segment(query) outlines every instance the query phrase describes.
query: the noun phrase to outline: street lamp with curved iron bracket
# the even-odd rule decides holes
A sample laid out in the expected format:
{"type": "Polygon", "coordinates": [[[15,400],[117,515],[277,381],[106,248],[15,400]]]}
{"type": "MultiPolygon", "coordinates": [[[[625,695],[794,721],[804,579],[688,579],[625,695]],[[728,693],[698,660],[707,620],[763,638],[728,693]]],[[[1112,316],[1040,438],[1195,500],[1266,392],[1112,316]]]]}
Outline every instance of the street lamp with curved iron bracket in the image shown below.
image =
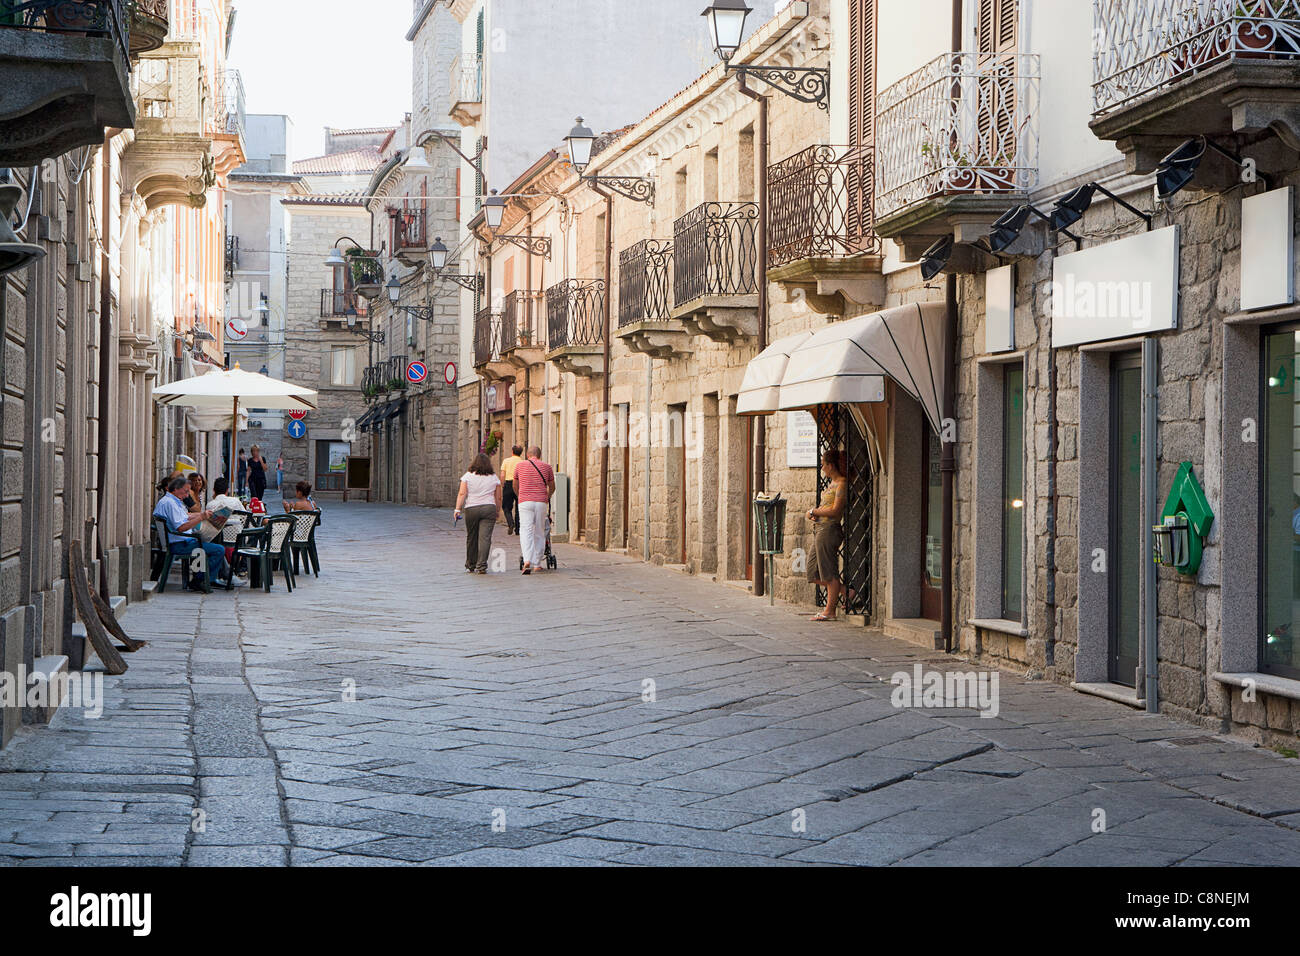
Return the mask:
{"type": "Polygon", "coordinates": [[[743,0],[714,0],[702,14],[707,20],[714,48],[726,71],[736,73],[741,77],[752,77],[801,102],[812,104],[826,112],[829,108],[830,68],[811,67],[769,66],[750,64],[732,64],[731,60],[741,45],[746,19],[752,11],[743,0]]]}
{"type": "Polygon", "coordinates": [[[595,133],[585,125],[583,117],[579,116],[574,127],[566,137],[571,163],[583,181],[608,187],[611,191],[633,201],[653,204],[655,197],[655,186],[653,180],[643,177],[587,175],[585,171],[591,162],[593,147],[596,137],[595,133]]]}

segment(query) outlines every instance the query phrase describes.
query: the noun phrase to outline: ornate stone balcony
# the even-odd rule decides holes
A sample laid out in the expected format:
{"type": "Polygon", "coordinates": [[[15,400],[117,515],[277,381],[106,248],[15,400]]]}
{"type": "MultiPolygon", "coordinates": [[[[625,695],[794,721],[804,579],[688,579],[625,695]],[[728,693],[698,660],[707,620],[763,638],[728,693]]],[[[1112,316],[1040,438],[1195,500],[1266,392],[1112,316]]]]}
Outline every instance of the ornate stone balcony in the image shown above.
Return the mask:
{"type": "Polygon", "coordinates": [[[671,316],[672,288],[673,240],[646,239],[633,245],[620,254],[618,335],[631,350],[666,360],[691,354],[692,335],[679,320],[671,316]]]}
{"type": "Polygon", "coordinates": [[[213,149],[214,100],[197,41],[171,41],[156,50],[140,55],[133,78],[139,113],[134,140],[124,153],[125,202],[133,193],[150,210],[166,205],[202,206],[218,175],[213,149]]]}
{"type": "Polygon", "coordinates": [[[1300,4],[1293,0],[1094,0],[1094,59],[1092,131],[1101,139],[1112,140],[1124,152],[1131,172],[1149,173],[1163,156],[1190,136],[1257,135],[1272,129],[1292,151],[1300,148],[1300,4]]]}
{"type": "Polygon", "coordinates": [[[449,78],[449,87],[451,91],[452,103],[449,113],[462,127],[476,126],[483,116],[483,64],[481,59],[475,57],[466,59],[458,58],[454,61],[449,78]]]}
{"type": "Polygon", "coordinates": [[[130,24],[130,54],[133,59],[144,53],[158,49],[165,42],[169,29],[170,0],[126,0],[130,24]]]}
{"type": "Polygon", "coordinates": [[[717,341],[732,342],[757,334],[758,306],[758,257],[757,230],[761,207],[752,202],[707,202],[681,217],[674,224],[673,303],[671,317],[680,321],[687,332],[706,336],[717,341]]]}
{"type": "Polygon", "coordinates": [[[880,239],[873,227],[874,152],[869,146],[812,146],[768,168],[768,278],[782,287],[790,299],[800,297],[819,313],[841,316],[884,306],[884,285],[880,239]]]}
{"type": "Polygon", "coordinates": [[[53,0],[0,0],[0,167],[26,167],[78,147],[102,143],[106,128],[128,128],[135,124],[136,113],[130,89],[130,25],[123,0],[85,0],[79,3],[60,3],[53,0]]]}
{"type": "Polygon", "coordinates": [[[501,333],[502,323],[502,313],[484,307],[476,313],[474,321],[474,365],[478,373],[491,380],[514,377],[515,367],[503,354],[501,333]]]}
{"type": "Polygon", "coordinates": [[[214,167],[218,180],[223,183],[229,172],[245,163],[247,159],[245,144],[246,124],[245,91],[239,70],[227,69],[216,77],[213,86],[214,101],[211,116],[212,126],[214,167]]]}
{"type": "Polygon", "coordinates": [[[1038,140],[1039,60],[1036,55],[1015,53],[983,54],[959,52],[944,54],[881,92],[877,98],[875,231],[902,244],[906,261],[915,260],[936,239],[953,234],[957,242],[971,242],[987,233],[990,223],[1024,196],[1037,182],[1038,140]]]}
{"type": "Polygon", "coordinates": [[[546,293],[549,350],[546,357],[562,370],[585,376],[604,375],[604,326],[606,302],[606,290],[604,279],[568,279],[550,287],[546,293]]]}
{"type": "Polygon", "coordinates": [[[501,320],[500,344],[502,356],[516,368],[521,369],[542,362],[545,358],[545,328],[543,323],[545,300],[542,292],[516,290],[506,295],[501,320]]]}

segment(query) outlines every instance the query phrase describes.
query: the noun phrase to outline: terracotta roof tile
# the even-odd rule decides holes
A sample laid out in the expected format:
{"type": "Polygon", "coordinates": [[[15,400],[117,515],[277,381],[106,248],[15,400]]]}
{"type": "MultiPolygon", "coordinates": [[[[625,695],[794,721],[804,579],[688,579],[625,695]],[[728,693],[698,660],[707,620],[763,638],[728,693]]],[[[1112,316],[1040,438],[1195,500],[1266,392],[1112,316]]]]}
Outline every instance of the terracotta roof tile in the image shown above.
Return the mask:
{"type": "Polygon", "coordinates": [[[293,165],[293,173],[297,175],[311,175],[361,173],[371,173],[382,161],[381,150],[376,146],[367,146],[361,148],[295,161],[293,165]]]}

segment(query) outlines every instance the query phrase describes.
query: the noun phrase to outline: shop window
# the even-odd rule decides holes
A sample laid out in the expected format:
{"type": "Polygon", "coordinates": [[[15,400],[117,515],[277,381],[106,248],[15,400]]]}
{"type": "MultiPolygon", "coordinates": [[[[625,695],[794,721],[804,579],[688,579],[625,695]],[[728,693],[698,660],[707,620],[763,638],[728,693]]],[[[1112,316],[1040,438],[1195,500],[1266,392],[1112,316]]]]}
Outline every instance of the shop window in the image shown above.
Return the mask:
{"type": "Polygon", "coordinates": [[[1020,622],[1023,615],[1024,522],[1025,507],[1024,494],[1024,376],[1023,365],[1006,368],[1003,379],[1002,424],[1002,511],[1001,618],[1020,622]]]}

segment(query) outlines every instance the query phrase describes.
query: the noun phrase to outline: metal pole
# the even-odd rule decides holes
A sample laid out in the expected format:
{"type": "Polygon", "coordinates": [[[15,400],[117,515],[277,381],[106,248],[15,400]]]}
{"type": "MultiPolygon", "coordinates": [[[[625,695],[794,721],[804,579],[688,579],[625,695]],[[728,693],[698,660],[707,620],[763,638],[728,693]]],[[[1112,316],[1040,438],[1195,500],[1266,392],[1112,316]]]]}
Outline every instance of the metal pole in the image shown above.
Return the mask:
{"type": "MultiPolygon", "coordinates": [[[[747,87],[745,75],[741,72],[738,76],[741,93],[758,102],[759,116],[757,127],[757,191],[760,207],[758,227],[758,352],[767,347],[768,304],[768,249],[767,245],[768,225],[768,191],[769,108],[767,98],[747,87]]],[[[754,493],[758,494],[765,490],[766,477],[765,464],[766,449],[765,418],[760,416],[754,423],[755,434],[754,449],[754,493]]],[[[757,552],[757,534],[755,534],[754,572],[752,582],[755,596],[763,596],[765,583],[761,560],[762,555],[757,552]]]]}
{"type": "Polygon", "coordinates": [[[1144,614],[1144,654],[1146,710],[1150,713],[1159,713],[1158,685],[1157,568],[1152,559],[1152,527],[1155,522],[1157,485],[1156,480],[1157,376],[1158,345],[1155,339],[1149,336],[1142,341],[1143,400],[1142,407],[1143,420],[1142,431],[1143,456],[1142,471],[1144,489],[1143,564],[1145,570],[1143,610],[1144,614]]]}
{"type": "Polygon", "coordinates": [[[602,321],[603,354],[602,395],[602,412],[605,434],[601,444],[600,471],[600,499],[598,529],[598,551],[607,550],[607,516],[609,468],[610,382],[611,377],[610,306],[612,287],[613,195],[592,182],[591,188],[605,199],[606,212],[605,218],[604,277],[605,286],[602,321]]]}
{"type": "MultiPolygon", "coordinates": [[[[957,277],[950,272],[946,277],[945,355],[943,368],[944,400],[940,425],[942,513],[941,538],[942,586],[941,593],[941,627],[946,651],[951,652],[956,649],[953,615],[954,592],[953,565],[954,482],[956,434],[951,435],[951,441],[945,439],[944,433],[950,426],[955,429],[955,373],[958,328],[957,277]]],[[[953,0],[951,18],[951,45],[954,53],[960,52],[962,45],[962,0],[953,0]]]]}

